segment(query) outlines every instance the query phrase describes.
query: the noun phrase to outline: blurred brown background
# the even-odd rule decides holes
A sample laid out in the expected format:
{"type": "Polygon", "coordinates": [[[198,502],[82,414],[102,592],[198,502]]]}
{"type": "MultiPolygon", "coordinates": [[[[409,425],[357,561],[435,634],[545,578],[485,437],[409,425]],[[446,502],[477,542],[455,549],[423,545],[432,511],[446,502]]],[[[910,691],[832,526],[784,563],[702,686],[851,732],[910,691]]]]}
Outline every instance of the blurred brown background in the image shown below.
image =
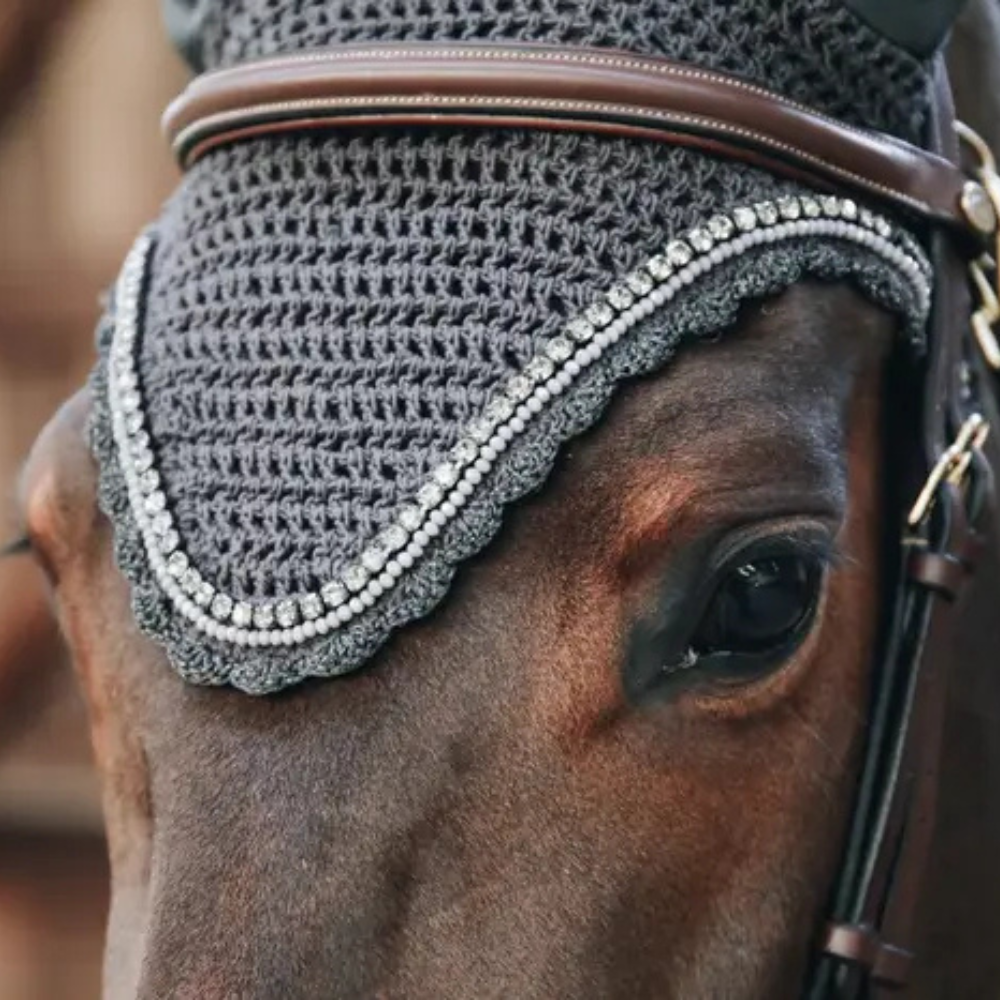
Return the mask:
{"type": "MultiPolygon", "coordinates": [[[[0,544],[18,533],[14,502],[17,471],[38,431],[58,405],[85,380],[92,358],[92,340],[100,292],[111,283],[128,244],[177,180],[158,130],[159,113],[185,77],[161,30],[157,0],[0,0],[0,544]]],[[[91,767],[84,711],[53,622],[42,576],[27,556],[0,560],[0,1000],[88,1000],[98,997],[107,876],[97,786],[91,767]]]]}

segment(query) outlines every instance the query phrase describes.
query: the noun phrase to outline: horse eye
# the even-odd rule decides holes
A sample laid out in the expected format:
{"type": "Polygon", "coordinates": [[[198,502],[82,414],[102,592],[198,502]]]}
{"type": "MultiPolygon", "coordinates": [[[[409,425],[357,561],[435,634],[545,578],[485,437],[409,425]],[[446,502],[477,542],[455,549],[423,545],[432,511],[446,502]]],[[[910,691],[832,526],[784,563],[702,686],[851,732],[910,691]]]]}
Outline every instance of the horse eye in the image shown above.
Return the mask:
{"type": "Polygon", "coordinates": [[[739,673],[751,673],[788,656],[806,634],[815,614],[823,577],[823,562],[816,554],[790,553],[768,555],[742,562],[728,571],[717,588],[690,642],[690,656],[703,667],[715,665],[739,673]]]}

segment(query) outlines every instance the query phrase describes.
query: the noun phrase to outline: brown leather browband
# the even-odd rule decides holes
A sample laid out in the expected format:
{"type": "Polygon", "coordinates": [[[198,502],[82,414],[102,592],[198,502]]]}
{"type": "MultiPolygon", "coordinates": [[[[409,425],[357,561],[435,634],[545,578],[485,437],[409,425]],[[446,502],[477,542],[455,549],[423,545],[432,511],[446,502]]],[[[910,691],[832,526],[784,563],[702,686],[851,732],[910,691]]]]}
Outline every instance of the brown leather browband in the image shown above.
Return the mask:
{"type": "Polygon", "coordinates": [[[946,159],[893,138],[844,124],[740,79],[657,58],[642,57],[615,50],[518,45],[448,44],[355,45],[258,61],[198,76],[165,112],[163,125],[182,167],[189,167],[210,149],[242,139],[294,130],[350,126],[435,125],[530,127],[651,138],[725,154],[828,187],[847,188],[937,221],[968,228],[961,206],[965,175],[946,159]]]}

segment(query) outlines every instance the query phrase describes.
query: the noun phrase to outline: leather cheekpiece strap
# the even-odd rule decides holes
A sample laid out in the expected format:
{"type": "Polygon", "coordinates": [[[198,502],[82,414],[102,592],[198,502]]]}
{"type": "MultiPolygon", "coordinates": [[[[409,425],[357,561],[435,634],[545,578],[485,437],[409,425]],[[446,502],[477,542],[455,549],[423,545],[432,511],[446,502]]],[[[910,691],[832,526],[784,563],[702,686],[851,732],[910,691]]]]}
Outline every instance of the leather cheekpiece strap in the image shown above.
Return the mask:
{"type": "Polygon", "coordinates": [[[354,126],[443,125],[560,129],[656,139],[738,158],[825,188],[846,189],[968,231],[960,203],[966,176],[944,158],[883,134],[849,126],[741,79],[668,61],[612,50],[521,45],[368,44],[260,60],[199,76],[166,111],[163,125],[182,167],[189,167],[213,147],[252,137],[296,130],[354,126]]]}

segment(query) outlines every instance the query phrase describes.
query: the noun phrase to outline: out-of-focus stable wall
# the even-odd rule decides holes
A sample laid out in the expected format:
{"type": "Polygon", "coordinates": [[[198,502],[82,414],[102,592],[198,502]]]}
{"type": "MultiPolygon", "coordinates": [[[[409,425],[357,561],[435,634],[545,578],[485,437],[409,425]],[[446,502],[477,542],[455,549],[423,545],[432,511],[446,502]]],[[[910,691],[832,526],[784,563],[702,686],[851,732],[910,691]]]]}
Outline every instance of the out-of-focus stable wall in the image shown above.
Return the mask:
{"type": "MultiPolygon", "coordinates": [[[[160,111],[185,77],[161,30],[157,0],[0,0],[0,57],[1,61],[0,128],[0,543],[17,532],[14,504],[16,474],[38,432],[60,403],[84,383],[93,355],[93,334],[100,292],[111,283],[131,239],[175,184],[177,176],[157,129],[160,111]],[[17,35],[19,18],[35,18],[31,39],[44,38],[41,59],[24,59],[28,43],[17,35]],[[14,100],[10,78],[31,65],[33,81],[14,100]],[[50,21],[39,22],[39,10],[51,3],[50,21]]],[[[89,1000],[98,996],[107,877],[96,781],[91,769],[84,711],[54,627],[41,573],[26,556],[0,561],[0,1000],[89,1000]]]]}

